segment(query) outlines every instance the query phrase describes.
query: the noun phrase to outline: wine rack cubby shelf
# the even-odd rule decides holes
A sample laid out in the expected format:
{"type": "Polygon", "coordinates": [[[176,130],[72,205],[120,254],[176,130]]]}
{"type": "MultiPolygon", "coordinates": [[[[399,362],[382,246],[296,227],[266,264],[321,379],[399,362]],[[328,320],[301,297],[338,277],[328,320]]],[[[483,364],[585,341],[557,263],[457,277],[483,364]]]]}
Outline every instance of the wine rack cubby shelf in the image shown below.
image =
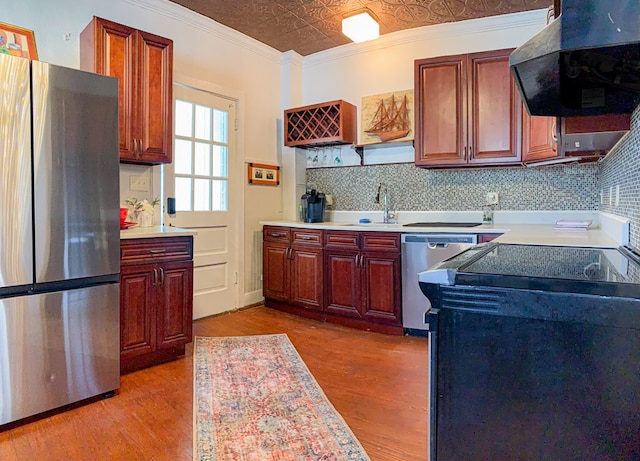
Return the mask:
{"type": "Polygon", "coordinates": [[[285,139],[284,146],[304,148],[323,147],[344,144],[354,144],[357,139],[357,111],[356,106],[342,100],[328,102],[296,108],[285,110],[284,115],[285,139]]]}

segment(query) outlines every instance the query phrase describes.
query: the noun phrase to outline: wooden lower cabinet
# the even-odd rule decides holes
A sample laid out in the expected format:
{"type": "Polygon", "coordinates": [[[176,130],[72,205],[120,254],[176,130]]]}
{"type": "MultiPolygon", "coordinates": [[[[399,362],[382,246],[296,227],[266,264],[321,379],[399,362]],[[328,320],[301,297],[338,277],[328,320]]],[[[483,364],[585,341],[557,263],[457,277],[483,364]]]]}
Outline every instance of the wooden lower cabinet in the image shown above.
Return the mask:
{"type": "Polygon", "coordinates": [[[325,256],[327,288],[326,292],[327,302],[325,308],[325,312],[392,325],[401,325],[401,300],[400,281],[401,274],[400,253],[344,253],[327,251],[325,256]]]}
{"type": "Polygon", "coordinates": [[[484,243],[492,241],[497,238],[504,234],[500,233],[487,233],[485,234],[479,234],[478,237],[478,243],[484,243]]]}
{"type": "Polygon", "coordinates": [[[263,249],[263,293],[266,299],[287,303],[300,308],[321,311],[323,304],[323,267],[322,230],[314,230],[265,227],[263,249]]]}
{"type": "Polygon", "coordinates": [[[265,226],[263,233],[263,290],[266,306],[324,321],[328,321],[358,328],[402,335],[401,303],[400,233],[328,231],[265,226]]]}
{"type": "Polygon", "coordinates": [[[164,362],[184,354],[186,344],[192,341],[193,280],[192,237],[160,238],[123,240],[121,246],[120,308],[121,312],[121,372],[127,372],[164,362]]]}

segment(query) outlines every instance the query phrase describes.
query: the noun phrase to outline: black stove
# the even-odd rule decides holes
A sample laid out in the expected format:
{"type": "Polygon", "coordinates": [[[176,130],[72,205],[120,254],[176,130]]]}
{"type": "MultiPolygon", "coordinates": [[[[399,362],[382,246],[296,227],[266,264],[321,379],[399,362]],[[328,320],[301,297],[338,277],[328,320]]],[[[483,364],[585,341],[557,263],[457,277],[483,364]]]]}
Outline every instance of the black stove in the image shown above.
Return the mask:
{"type": "Polygon", "coordinates": [[[480,226],[482,223],[468,222],[418,222],[416,223],[412,223],[404,224],[403,227],[464,227],[466,228],[480,226]]]}
{"type": "Polygon", "coordinates": [[[637,436],[640,425],[640,372],[640,257],[634,249],[626,247],[614,249],[536,245],[518,245],[490,242],[475,246],[418,274],[420,288],[431,304],[425,303],[430,363],[430,459],[453,461],[465,459],[609,459],[640,460],[640,440],[637,436]]]}

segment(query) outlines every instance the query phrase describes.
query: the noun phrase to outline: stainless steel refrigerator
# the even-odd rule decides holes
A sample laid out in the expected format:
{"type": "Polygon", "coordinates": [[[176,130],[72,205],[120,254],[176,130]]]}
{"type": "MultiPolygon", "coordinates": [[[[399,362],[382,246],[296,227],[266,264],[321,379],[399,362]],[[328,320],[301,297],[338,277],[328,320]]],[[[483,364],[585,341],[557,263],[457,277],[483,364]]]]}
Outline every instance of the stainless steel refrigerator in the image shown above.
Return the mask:
{"type": "Polygon", "coordinates": [[[11,56],[0,53],[0,426],[12,422],[119,388],[119,187],[117,79],[11,56]]]}

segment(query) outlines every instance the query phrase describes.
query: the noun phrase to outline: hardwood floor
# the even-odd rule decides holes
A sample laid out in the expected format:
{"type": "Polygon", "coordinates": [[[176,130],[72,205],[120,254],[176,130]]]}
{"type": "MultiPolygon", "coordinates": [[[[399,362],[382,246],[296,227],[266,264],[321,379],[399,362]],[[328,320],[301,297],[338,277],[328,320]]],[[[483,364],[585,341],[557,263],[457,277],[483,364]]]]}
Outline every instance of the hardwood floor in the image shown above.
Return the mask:
{"type": "MultiPolygon", "coordinates": [[[[286,333],[329,399],[351,428],[373,461],[423,461],[427,459],[427,338],[391,336],[317,322],[263,307],[256,307],[194,322],[194,336],[219,336],[286,333]]],[[[0,459],[4,461],[15,460],[192,460],[192,348],[188,347],[186,356],[175,361],[122,376],[120,392],[114,397],[97,401],[20,426],[0,432],[0,459]]]]}

